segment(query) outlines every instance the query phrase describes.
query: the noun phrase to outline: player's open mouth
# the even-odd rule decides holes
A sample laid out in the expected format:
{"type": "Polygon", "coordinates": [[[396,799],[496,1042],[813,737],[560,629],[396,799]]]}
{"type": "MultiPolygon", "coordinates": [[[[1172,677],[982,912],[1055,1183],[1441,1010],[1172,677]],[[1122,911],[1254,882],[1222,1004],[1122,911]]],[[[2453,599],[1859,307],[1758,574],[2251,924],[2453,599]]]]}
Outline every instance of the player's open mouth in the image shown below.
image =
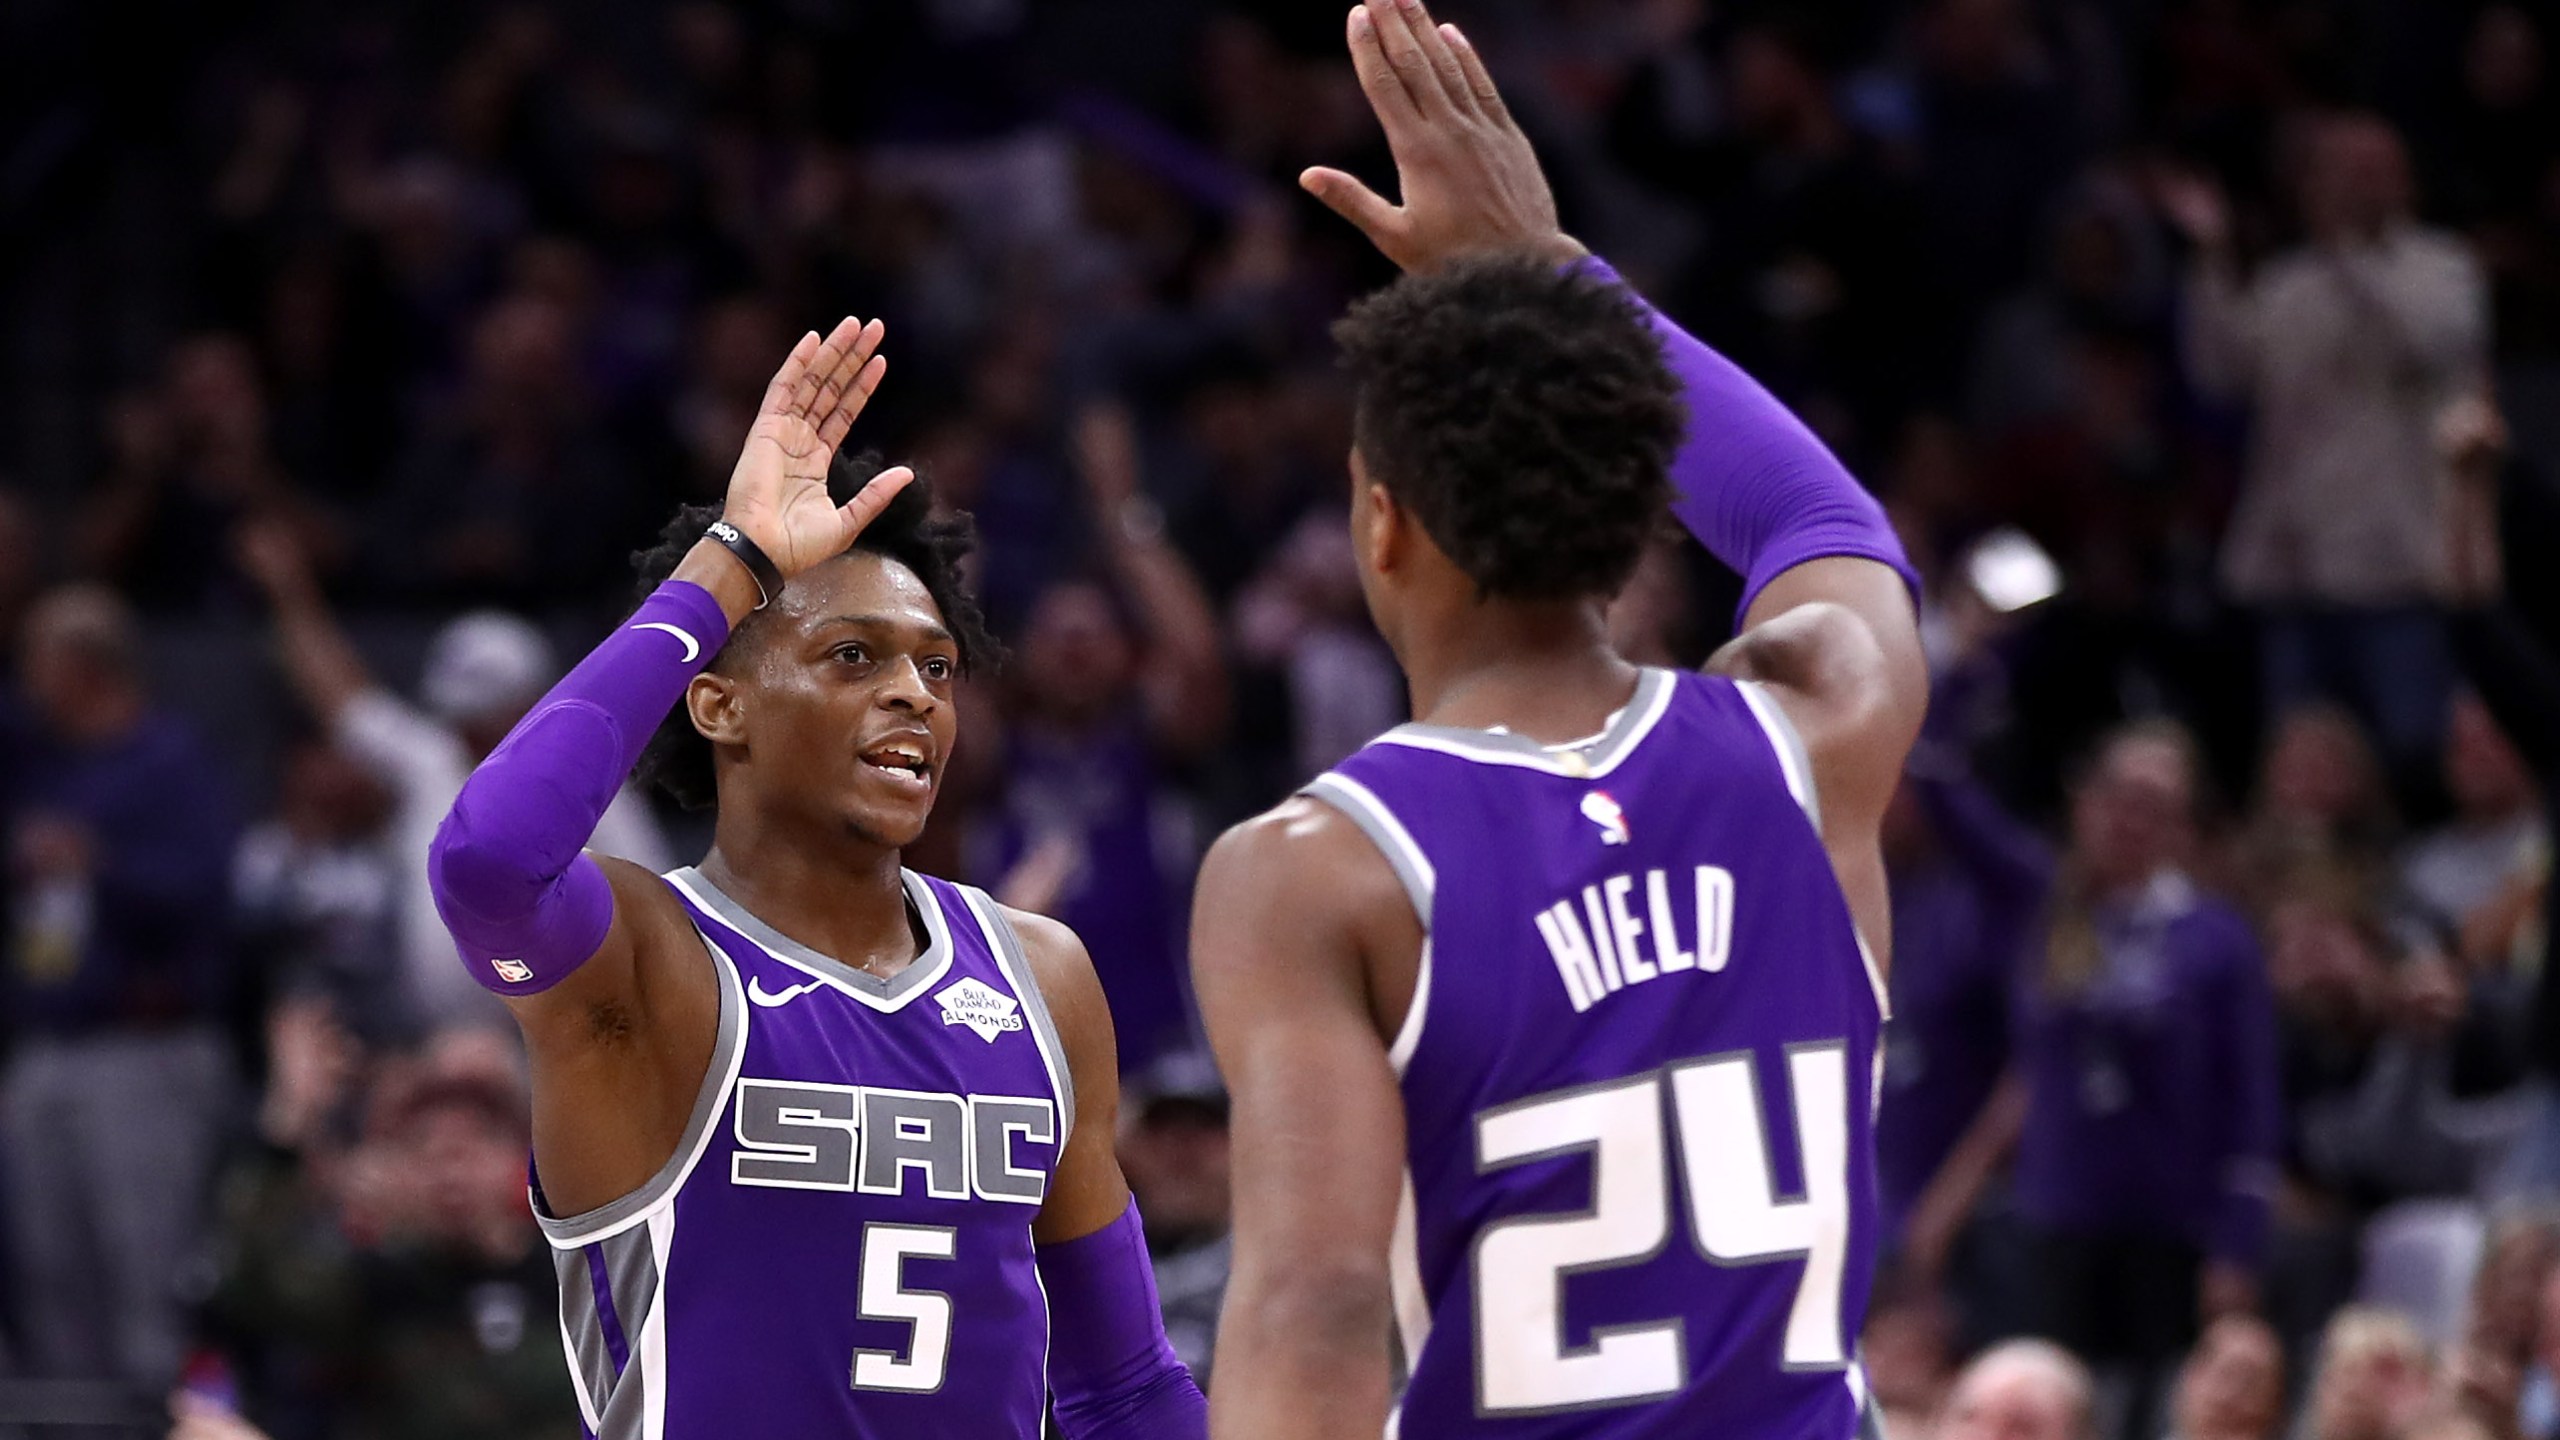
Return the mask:
{"type": "Polygon", "coordinates": [[[932,766],[923,748],[912,741],[891,741],[864,751],[859,757],[864,764],[889,776],[897,783],[921,788],[929,782],[932,766]]]}

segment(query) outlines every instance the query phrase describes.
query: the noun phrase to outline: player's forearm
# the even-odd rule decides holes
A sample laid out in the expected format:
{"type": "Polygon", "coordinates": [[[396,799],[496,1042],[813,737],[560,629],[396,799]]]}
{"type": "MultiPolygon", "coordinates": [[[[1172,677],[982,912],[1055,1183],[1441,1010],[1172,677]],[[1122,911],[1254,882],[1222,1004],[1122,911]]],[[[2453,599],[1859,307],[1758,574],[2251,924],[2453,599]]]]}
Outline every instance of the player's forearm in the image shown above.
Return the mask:
{"type": "Polygon", "coordinates": [[[436,904],[479,981],[502,994],[532,994],[555,984],[601,946],[613,918],[610,886],[583,848],[660,722],[728,636],[730,618],[720,601],[700,584],[671,579],[544,696],[468,779],[430,846],[429,873],[436,904]]]}
{"type": "Polygon", "coordinates": [[[1326,1440],[1380,1434],[1391,1403],[1388,1349],[1391,1303],[1383,1276],[1325,1278],[1326,1267],[1299,1263],[1290,1274],[1261,1281],[1240,1273],[1228,1294],[1220,1324],[1210,1431],[1219,1440],[1326,1440]]]}
{"type": "MultiPolygon", "coordinates": [[[[1778,575],[1809,560],[1842,555],[1874,560],[1899,572],[1917,593],[1918,580],[1880,506],[1802,422],[1748,374],[1647,304],[1645,309],[1663,346],[1664,358],[1680,381],[1691,422],[1672,464],[1675,514],[1712,554],[1745,577],[1744,592],[1736,613],[1747,613],[1763,588],[1778,575]]],[[[1596,258],[1582,262],[1616,282],[1616,273],[1596,258]]]]}

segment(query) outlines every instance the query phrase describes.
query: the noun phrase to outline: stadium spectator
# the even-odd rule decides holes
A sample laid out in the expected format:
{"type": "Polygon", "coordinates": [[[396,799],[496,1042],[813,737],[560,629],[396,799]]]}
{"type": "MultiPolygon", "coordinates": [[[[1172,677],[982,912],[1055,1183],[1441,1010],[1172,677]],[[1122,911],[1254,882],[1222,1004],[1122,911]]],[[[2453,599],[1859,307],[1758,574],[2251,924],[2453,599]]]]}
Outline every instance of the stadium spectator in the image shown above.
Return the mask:
{"type": "MultiPolygon", "coordinates": [[[[398,697],[375,678],[337,620],[292,533],[278,526],[254,521],[237,531],[236,557],[273,607],[281,660],[296,696],[337,745],[366,767],[393,795],[388,852],[398,881],[396,911],[405,1003],[428,1027],[457,1023],[505,1026],[506,1012],[463,971],[433,903],[423,860],[438,825],[474,764],[499,742],[557,675],[550,645],[530,623],[513,616],[483,610],[453,621],[439,632],[429,650],[421,687],[424,709],[398,697]]],[[[645,803],[627,787],[607,812],[593,842],[597,850],[659,870],[672,863],[667,844],[645,803]]]]}
{"type": "Polygon", "coordinates": [[[1940,674],[1930,723],[1908,766],[1904,788],[1888,813],[1885,840],[1895,903],[1894,965],[1890,973],[1893,1025],[1888,1032],[1878,1134],[1878,1178],[1886,1233],[1904,1237],[1909,1259],[1922,1275],[1938,1275],[1959,1240],[1956,1228],[1979,1186],[1966,1176],[1976,1157],[1957,1158],[1958,1148],[1982,1118],[2010,1057],[2009,1014],[2030,948],[2038,939],[2058,862],[2043,838],[2009,814],[1969,772],[1959,728],[1975,694],[1996,678],[1987,661],[1974,657],[1940,674]]]}
{"type": "Polygon", "coordinates": [[[237,822],[221,765],[192,728],[156,708],[145,687],[141,636],[134,615],[108,591],[86,586],[55,590],[34,605],[22,645],[22,681],[30,718],[5,748],[11,931],[4,1022],[11,1052],[0,1088],[0,1129],[10,1153],[6,1214],[18,1329],[38,1374],[115,1379],[156,1392],[177,1376],[185,1340],[178,1279],[200,1233],[203,1200],[232,1095],[234,1060],[218,1025],[232,991],[226,895],[237,822]]]}
{"type": "Polygon", "coordinates": [[[2531,875],[2548,834],[2530,768],[2476,691],[2458,692],[2450,709],[2442,764],[2445,788],[2455,812],[2442,824],[2416,837],[2404,850],[2399,861],[2399,881],[2411,896],[2450,924],[2460,925],[2506,894],[2516,882],[2531,875]]]}
{"type": "Polygon", "coordinates": [[[384,838],[393,798],[354,758],[321,740],[307,738],[288,755],[273,817],[254,825],[240,841],[231,894],[241,952],[259,957],[265,988],[274,993],[322,997],[375,1042],[407,1036],[416,1024],[400,969],[396,905],[403,878],[384,838]]]}
{"type": "MultiPolygon", "coordinates": [[[[431,1047],[420,1060],[377,1066],[369,1089],[348,1095],[335,1084],[354,1073],[342,1060],[297,1058],[299,1103],[265,1115],[262,1148],[239,1161],[228,1181],[221,1279],[210,1306],[216,1334],[232,1338],[245,1394],[277,1440],[425,1440],[465,1433],[526,1439],[577,1435],[578,1414],[562,1376],[553,1264],[524,1201],[525,1102],[514,1062],[504,1052],[465,1036],[431,1047]],[[328,1127],[351,1101],[363,1110],[363,1136],[352,1148],[332,1140],[328,1127]]],[[[289,1045],[328,1048],[326,1026],[289,1045]]]]}
{"type": "Polygon", "coordinates": [[[2437,1374],[2436,1358],[2411,1322],[2389,1311],[2352,1306],[2338,1312],[2325,1331],[2304,1412],[2304,1440],[2396,1440],[2429,1404],[2437,1374]]]}
{"type": "Polygon", "coordinates": [[[2451,681],[2450,659],[2432,605],[2445,573],[2435,509],[2441,470],[2433,434],[2439,410],[2478,380],[2487,357],[2486,306],[2478,263],[2457,239],[2414,223],[2415,181],[2398,132],[2377,115],[2350,113],[2320,118],[2306,142],[2299,202],[2305,243],[2241,282],[2227,203],[2210,183],[2192,182],[2170,188],[2170,215],[2197,250],[2187,289],[2187,363],[2198,386],[2247,402],[2255,424],[2248,478],[2222,556],[2230,596],[2260,610],[2266,697],[2276,711],[2323,693],[2350,702],[2367,715],[2394,766],[2420,767],[2434,754],[2451,681]]]}
{"type": "Polygon", "coordinates": [[[1196,858],[1186,826],[1169,816],[1160,788],[1163,768],[1194,760],[1219,737],[1226,719],[1227,685],[1215,616],[1187,563],[1163,538],[1162,512],[1141,489],[1135,438],[1126,413],[1096,409],[1078,421],[1077,464],[1105,568],[1096,578],[1061,581],[1033,607],[1019,659],[1016,701],[1001,739],[1003,776],[977,843],[981,874],[1001,877],[1043,851],[1066,854],[1049,913],[1071,925],[1088,945],[1112,1009],[1123,1070],[1137,1070],[1189,1039],[1187,988],[1180,972],[1187,878],[1196,858]]]}
{"type": "Polygon", "coordinates": [[[2258,1305],[2280,1126],[2275,1026],[2259,946],[2239,912],[2201,890],[2183,866],[2193,850],[2199,767],[2191,738],[2168,721],[2129,724],[2106,740],[2072,795],[2072,843],[2059,870],[2040,954],[2020,980],[2013,1027],[2014,1069],[1933,1183],[1914,1228],[1945,1235],[1968,1214],[2004,1155],[2015,1148],[2014,1201],[2029,1248],[2032,1326],[2104,1370],[2129,1399],[2124,1434],[2142,1434],[2151,1396],[2205,1319],[2258,1305]]]}
{"type": "Polygon", "coordinates": [[[2086,1367],[2068,1351],[2046,1340],[2011,1340],[1991,1348],[1970,1363],[1956,1381],[1934,1440],[2092,1440],[2098,1434],[2092,1380],[2086,1367]]]}
{"type": "Polygon", "coordinates": [[[2275,1440],[2286,1416],[2283,1349],[2274,1330],[2256,1317],[2236,1314],[2221,1317],[2208,1326],[2180,1371],[2172,1407],[2171,1440],[2275,1440]]]}
{"type": "Polygon", "coordinates": [[[1228,1098],[1212,1062],[1200,1050],[1171,1050],[1131,1081],[1122,1101],[1128,1118],[1118,1147],[1122,1167],[1142,1209],[1168,1334],[1177,1352],[1205,1386],[1231,1263],[1229,1233],[1232,1211],[1228,1161],[1228,1098]]]}

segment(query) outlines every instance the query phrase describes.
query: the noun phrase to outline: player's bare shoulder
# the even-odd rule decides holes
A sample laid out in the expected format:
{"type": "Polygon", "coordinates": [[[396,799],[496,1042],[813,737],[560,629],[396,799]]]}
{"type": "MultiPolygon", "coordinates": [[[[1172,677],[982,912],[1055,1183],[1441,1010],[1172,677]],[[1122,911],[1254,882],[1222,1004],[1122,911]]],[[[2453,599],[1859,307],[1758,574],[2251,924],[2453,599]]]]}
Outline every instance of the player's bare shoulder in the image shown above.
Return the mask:
{"type": "Polygon", "coordinates": [[[1410,997],[1423,930],[1408,893],[1389,862],[1357,824],[1331,804],[1300,794],[1225,831],[1203,859],[1193,909],[1193,966],[1205,985],[1218,969],[1291,969],[1330,962],[1363,968],[1372,1008],[1376,1015],[1400,1017],[1410,997]]]}

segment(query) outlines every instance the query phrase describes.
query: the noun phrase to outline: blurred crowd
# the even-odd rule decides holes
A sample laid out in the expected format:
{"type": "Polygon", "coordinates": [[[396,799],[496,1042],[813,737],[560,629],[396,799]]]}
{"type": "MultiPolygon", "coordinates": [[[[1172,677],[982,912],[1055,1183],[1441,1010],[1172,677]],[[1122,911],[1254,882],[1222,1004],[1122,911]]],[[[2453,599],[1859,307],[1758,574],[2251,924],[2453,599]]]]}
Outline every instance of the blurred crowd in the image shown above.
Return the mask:
{"type": "MultiPolygon", "coordinates": [[[[574,1434],[547,1260],[523,1199],[527,1099],[504,1017],[455,965],[423,887],[424,842],[472,763],[632,597],[626,562],[676,503],[719,495],[763,382],[798,332],[848,313],[886,318],[891,372],[855,441],[916,464],[981,530],[975,580],[1013,653],[964,697],[964,740],[917,864],[1069,921],[1103,971],[1129,1076],[1124,1162],[1147,1213],[1176,1344],[1205,1370],[1225,1264],[1225,1100],[1197,1048],[1180,953],[1199,845],[1403,717],[1401,681],[1363,615],[1342,518],[1349,413],[1325,327],[1388,269],[1291,183],[1308,162],[1389,174],[1330,7],[1287,0],[349,0],[0,8],[0,829],[8,867],[0,993],[0,1422],[166,1428],[193,1439],[574,1434]]],[[[1896,956],[1881,1127],[1888,1262],[1865,1353],[1897,1440],[2545,1440],[2560,1426],[2560,989],[2549,969],[2559,714],[2560,352],[2560,4],[2506,0],[1452,0],[1549,163],[1569,229],[1798,409],[1888,503],[1926,574],[1938,700],[1892,827],[1896,956]]],[[[1734,577],[1667,537],[1612,617],[1631,655],[1694,665],[1728,634],[1734,577]]],[[[704,819],[627,792],[597,846],[657,866],[700,853],[704,819]]]]}

